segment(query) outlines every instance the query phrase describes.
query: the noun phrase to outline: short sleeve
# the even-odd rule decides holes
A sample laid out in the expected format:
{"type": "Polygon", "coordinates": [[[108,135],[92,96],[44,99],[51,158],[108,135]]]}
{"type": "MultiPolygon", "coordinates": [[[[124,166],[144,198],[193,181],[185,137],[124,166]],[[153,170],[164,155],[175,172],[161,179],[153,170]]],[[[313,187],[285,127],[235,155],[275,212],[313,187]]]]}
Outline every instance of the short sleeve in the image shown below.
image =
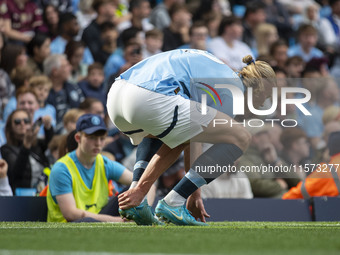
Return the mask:
{"type": "Polygon", "coordinates": [[[54,200],[57,195],[67,194],[68,193],[72,193],[72,178],[65,164],[60,162],[57,162],[52,168],[49,180],[49,186],[51,194],[54,200]]]}
{"type": "Polygon", "coordinates": [[[104,156],[103,155],[104,160],[106,175],[108,180],[112,180],[117,181],[119,180],[123,173],[126,168],[121,164],[115,161],[110,160],[104,156]]]}

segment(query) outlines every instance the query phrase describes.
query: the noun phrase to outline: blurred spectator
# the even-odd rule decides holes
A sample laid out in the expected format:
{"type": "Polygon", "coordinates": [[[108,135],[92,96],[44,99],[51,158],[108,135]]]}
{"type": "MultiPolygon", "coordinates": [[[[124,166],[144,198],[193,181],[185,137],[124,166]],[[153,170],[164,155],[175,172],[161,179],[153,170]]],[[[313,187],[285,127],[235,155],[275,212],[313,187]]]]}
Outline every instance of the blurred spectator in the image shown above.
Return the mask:
{"type": "Polygon", "coordinates": [[[48,57],[44,62],[44,71],[45,75],[49,77],[52,82],[52,88],[50,92],[48,97],[47,102],[55,107],[57,115],[56,133],[60,134],[63,130],[63,126],[62,119],[67,110],[71,108],[77,108],[84,99],[81,89],[76,84],[72,84],[67,81],[70,77],[71,67],[67,60],[65,55],[57,54],[53,54],[48,57]]]}
{"type": "Polygon", "coordinates": [[[49,142],[53,136],[53,129],[49,126],[45,126],[46,136],[44,140],[37,139],[37,135],[39,128],[32,125],[31,119],[29,114],[26,110],[16,109],[9,117],[7,121],[5,130],[7,141],[7,143],[1,147],[1,154],[8,164],[8,176],[11,187],[14,193],[16,188],[36,188],[39,183],[39,177],[42,175],[44,167],[48,167],[49,163],[44,154],[47,148],[49,142]]]}
{"type": "Polygon", "coordinates": [[[319,78],[321,77],[320,73],[316,71],[312,72],[311,71],[303,76],[310,79],[303,79],[303,86],[311,92],[312,98],[305,106],[311,114],[310,116],[300,114],[299,122],[301,126],[311,140],[311,144],[314,149],[323,147],[322,141],[321,139],[323,131],[323,127],[322,118],[324,111],[327,107],[334,105],[339,99],[339,90],[337,86],[333,80],[328,78],[319,78]]]}
{"type": "Polygon", "coordinates": [[[318,33],[316,29],[311,25],[305,24],[307,25],[301,25],[298,30],[297,32],[298,36],[298,44],[295,45],[289,48],[288,53],[287,53],[289,57],[296,56],[300,56],[306,63],[314,57],[319,58],[323,57],[323,53],[318,49],[315,47],[317,43],[318,39],[318,33]]]}
{"type": "Polygon", "coordinates": [[[81,110],[88,114],[94,114],[98,115],[104,119],[105,117],[104,106],[102,102],[98,99],[96,98],[87,98],[80,104],[79,109],[81,110]]]}
{"type": "Polygon", "coordinates": [[[174,4],[184,2],[181,0],[162,0],[164,1],[160,3],[154,8],[153,9],[150,16],[150,22],[156,27],[161,30],[162,30],[167,27],[169,27],[171,22],[171,18],[169,14],[169,11],[174,4]]]}
{"type": "Polygon", "coordinates": [[[129,4],[129,10],[132,15],[132,16],[131,20],[128,20],[124,22],[122,22],[117,26],[118,30],[118,31],[122,31],[128,28],[133,27],[137,28],[145,32],[146,32],[154,28],[154,26],[149,22],[148,18],[150,14],[151,10],[150,8],[150,4],[148,0],[131,0],[129,4]]]}
{"type": "Polygon", "coordinates": [[[304,164],[310,161],[306,161],[310,154],[310,146],[307,139],[307,136],[303,130],[297,127],[291,128],[285,128],[280,136],[280,140],[283,146],[283,150],[280,156],[284,161],[290,165],[295,166],[296,170],[301,180],[306,178],[306,174],[309,170],[305,167],[304,168],[304,164]]]}
{"type": "Polygon", "coordinates": [[[288,60],[287,49],[288,51],[288,46],[286,42],[280,39],[272,44],[269,52],[271,56],[272,56],[276,63],[276,67],[277,66],[282,69],[285,69],[287,58],[288,60]]]}
{"type": "Polygon", "coordinates": [[[255,30],[255,36],[257,48],[256,49],[252,49],[253,51],[255,56],[265,55],[269,55],[269,51],[274,42],[276,42],[279,37],[278,36],[277,28],[273,25],[268,23],[263,23],[259,25],[258,25],[256,29],[255,30]]]}
{"type": "Polygon", "coordinates": [[[72,6],[72,0],[35,0],[38,1],[39,5],[43,8],[49,5],[52,5],[56,7],[60,13],[71,12],[73,11],[72,6]]]}
{"type": "MultiPolygon", "coordinates": [[[[208,184],[201,187],[201,195],[203,199],[212,198],[241,198],[248,199],[253,198],[253,194],[251,188],[249,180],[245,173],[239,172],[228,172],[223,174],[213,181],[208,184]]],[[[212,146],[208,144],[203,144],[202,150],[205,151],[212,146]]]]}
{"type": "Polygon", "coordinates": [[[47,196],[48,214],[48,221],[52,222],[81,221],[123,221],[118,215],[118,207],[116,202],[108,200],[109,193],[108,182],[110,180],[118,181],[125,185],[131,184],[132,178],[132,173],[119,163],[111,161],[105,157],[100,155],[107,132],[106,127],[102,119],[95,115],[84,115],[77,121],[77,132],[74,137],[78,145],[76,150],[69,153],[54,164],[50,177],[47,196]],[[91,192],[79,192],[79,190],[88,190],[91,189],[91,192]],[[117,207],[112,207],[114,203],[117,207]]]}
{"type": "MultiPolygon", "coordinates": [[[[41,117],[46,118],[45,116],[49,116],[51,120],[51,124],[54,128],[56,125],[56,109],[51,105],[46,103],[47,98],[49,94],[50,89],[52,88],[52,84],[50,80],[47,76],[42,75],[40,76],[36,76],[32,77],[29,81],[29,86],[35,93],[37,97],[39,106],[38,110],[35,111],[34,116],[34,120],[35,120],[41,117]]],[[[39,137],[44,137],[44,130],[42,126],[38,134],[39,137]]]]}
{"type": "Polygon", "coordinates": [[[101,101],[104,106],[106,106],[107,93],[106,88],[104,84],[104,75],[103,66],[99,63],[95,63],[91,65],[90,65],[88,69],[88,74],[86,78],[78,84],[82,91],[86,99],[87,98],[96,98],[101,101]]]}
{"type": "Polygon", "coordinates": [[[43,25],[42,15],[42,11],[38,7],[33,0],[1,0],[0,5],[0,12],[1,16],[4,20],[4,32],[7,37],[12,41],[19,43],[25,43],[29,42],[32,38],[36,30],[43,25]]]}
{"type": "Polygon", "coordinates": [[[27,62],[28,58],[26,54],[26,48],[22,45],[18,45],[10,43],[7,43],[2,50],[2,54],[1,58],[0,67],[5,70],[7,74],[11,75],[14,68],[25,66],[27,65],[27,62]]]}
{"type": "MultiPolygon", "coordinates": [[[[67,134],[76,129],[76,123],[79,117],[85,113],[86,112],[82,110],[77,108],[73,108],[68,110],[63,117],[63,124],[67,134]]],[[[84,100],[83,104],[85,102],[84,100]]]]}
{"type": "Polygon", "coordinates": [[[81,41],[76,41],[72,40],[67,43],[67,44],[65,48],[65,54],[71,66],[71,74],[69,79],[67,80],[71,83],[76,84],[85,78],[87,74],[87,71],[88,65],[82,61],[84,55],[85,49],[85,44],[81,41]]]}
{"type": "Polygon", "coordinates": [[[329,150],[327,146],[327,145],[329,142],[329,138],[331,134],[331,133],[340,131],[340,122],[338,121],[331,121],[324,125],[324,127],[323,140],[325,144],[325,146],[317,150],[316,150],[315,154],[313,158],[313,163],[318,164],[316,163],[325,162],[329,162],[330,159],[329,150]]]}
{"type": "Polygon", "coordinates": [[[161,50],[163,43],[163,34],[160,30],[156,29],[153,29],[145,33],[145,44],[142,50],[142,54],[143,58],[144,59],[151,56],[162,52],[161,50]]]}
{"type": "Polygon", "coordinates": [[[243,18],[243,26],[244,30],[242,40],[244,42],[252,49],[253,49],[257,48],[256,43],[255,35],[255,31],[258,25],[265,22],[266,18],[265,6],[263,2],[259,1],[249,1],[246,5],[246,11],[243,18]]]}
{"type": "Polygon", "coordinates": [[[126,61],[124,57],[124,50],[123,50],[126,45],[133,44],[137,44],[135,43],[142,45],[142,41],[140,37],[140,30],[136,28],[132,27],[130,28],[125,30],[121,33],[119,39],[118,37],[118,41],[121,41],[122,47],[118,48],[110,55],[105,64],[104,69],[105,78],[108,85],[111,86],[112,82],[113,81],[109,80],[110,76],[114,76],[114,74],[118,73],[120,68],[126,63],[126,61]]]}
{"type": "Polygon", "coordinates": [[[79,0],[78,6],[79,10],[77,10],[75,14],[79,23],[80,29],[78,36],[81,38],[83,31],[97,16],[97,14],[93,7],[92,8],[93,0],[79,0]]]}
{"type": "Polygon", "coordinates": [[[282,199],[309,199],[312,197],[327,196],[332,197],[340,195],[339,185],[340,175],[337,167],[340,163],[340,131],[331,133],[328,144],[329,153],[331,157],[329,162],[319,162],[319,167],[312,173],[303,181],[298,183],[295,187],[291,188],[288,192],[283,195],[282,199]]]}
{"type": "Polygon", "coordinates": [[[303,60],[300,56],[294,56],[288,58],[285,64],[285,69],[288,78],[293,78],[297,81],[295,78],[301,78],[301,76],[305,66],[305,62],[303,60]]]}
{"type": "MultiPolygon", "coordinates": [[[[264,165],[279,166],[285,163],[278,157],[277,152],[273,144],[270,140],[267,129],[271,128],[271,124],[266,124],[261,128],[257,127],[248,129],[252,135],[252,140],[248,149],[240,159],[237,165],[239,167],[252,167],[257,166],[259,167],[264,165]]],[[[290,187],[294,187],[300,180],[297,174],[293,172],[281,173],[277,174],[273,172],[263,172],[254,170],[246,173],[249,179],[254,197],[281,197],[290,187]]]]}
{"type": "Polygon", "coordinates": [[[202,20],[201,22],[197,22],[192,25],[189,30],[190,42],[187,44],[181,46],[180,49],[197,49],[201,50],[210,51],[208,48],[207,44],[208,34],[208,29],[202,20]]]}
{"type": "MultiPolygon", "coordinates": [[[[318,31],[318,46],[328,51],[333,51],[334,53],[334,44],[335,38],[332,26],[327,18],[320,18],[320,7],[317,3],[313,2],[311,3],[305,7],[305,9],[303,13],[303,17],[302,24],[310,24],[311,25],[318,31]]],[[[297,24],[300,26],[301,24],[297,24]]]]}
{"type": "MultiPolygon", "coordinates": [[[[60,35],[55,38],[51,43],[50,48],[51,46],[51,53],[54,54],[64,54],[67,43],[75,39],[79,31],[79,25],[77,19],[75,15],[71,13],[65,13],[60,15],[59,23],[58,25],[60,33],[60,35]]],[[[91,53],[89,49],[88,48],[84,48],[82,58],[82,62],[86,64],[92,64],[93,62],[93,58],[91,53]]]]}
{"type": "Polygon", "coordinates": [[[43,27],[41,27],[39,31],[43,32],[44,33],[52,40],[54,40],[59,34],[58,23],[59,25],[59,13],[58,8],[51,4],[47,4],[43,9],[43,19],[44,23],[43,27]]]}
{"type": "Polygon", "coordinates": [[[292,29],[292,21],[290,17],[287,9],[277,0],[263,0],[266,6],[266,21],[271,24],[272,24],[276,27],[281,38],[283,38],[288,41],[292,35],[293,30],[292,29]]]}
{"type": "Polygon", "coordinates": [[[279,0],[279,2],[285,6],[291,14],[299,14],[301,15],[306,7],[312,3],[314,3],[314,0],[279,0]]]}
{"type": "Polygon", "coordinates": [[[112,54],[116,54],[117,46],[118,32],[114,23],[110,22],[104,22],[104,23],[100,25],[100,27],[101,39],[103,43],[101,48],[98,52],[97,56],[94,58],[100,63],[104,66],[107,60],[111,55],[112,54]]]}
{"type": "MultiPolygon", "coordinates": [[[[3,114],[5,107],[9,101],[11,96],[13,96],[15,88],[11,81],[7,72],[1,68],[0,69],[0,126],[3,119],[3,114]]],[[[4,44],[4,38],[2,33],[0,31],[0,63],[1,61],[1,54],[4,44]]]]}
{"type": "Polygon", "coordinates": [[[208,39],[214,38],[218,36],[218,32],[221,20],[222,20],[222,17],[211,14],[207,16],[204,21],[208,29],[209,34],[209,38],[208,39]]]}
{"type": "Polygon", "coordinates": [[[324,125],[328,124],[330,122],[336,121],[340,123],[340,107],[338,106],[333,105],[326,108],[325,109],[324,113],[322,117],[322,121],[324,125]]]}
{"type": "Polygon", "coordinates": [[[191,23],[191,15],[187,8],[187,6],[183,4],[174,4],[169,11],[171,19],[170,26],[163,29],[164,39],[163,44],[162,51],[166,51],[175,49],[184,44],[189,42],[190,38],[189,35],[189,31],[191,23]]]}
{"type": "Polygon", "coordinates": [[[118,40],[118,45],[121,51],[120,53],[122,54],[122,48],[124,48],[127,44],[132,43],[138,43],[142,45],[144,44],[144,35],[143,31],[139,29],[134,27],[130,27],[122,32],[119,37],[118,40]]]}
{"type": "Polygon", "coordinates": [[[340,36],[340,24],[339,26],[340,18],[340,0],[329,0],[329,5],[331,6],[332,10],[332,11],[331,15],[326,18],[326,23],[328,20],[328,26],[329,24],[332,29],[333,30],[325,29],[327,28],[325,27],[322,28],[326,28],[322,31],[323,39],[324,39],[326,44],[329,46],[333,47],[335,50],[339,50],[340,36]]]}
{"type": "Polygon", "coordinates": [[[236,172],[238,173],[229,174],[225,173],[220,176],[212,182],[207,185],[204,185],[201,189],[201,195],[203,199],[212,198],[238,198],[249,199],[253,198],[253,194],[251,188],[249,180],[244,173],[236,172]]]}
{"type": "Polygon", "coordinates": [[[115,23],[115,12],[117,7],[114,0],[94,0],[92,6],[97,13],[97,17],[90,23],[88,27],[85,28],[82,36],[82,40],[90,50],[95,62],[101,62],[101,59],[96,56],[100,56],[99,52],[101,51],[103,43],[101,39],[101,34],[100,25],[106,22],[110,22],[115,23]]]}
{"type": "Polygon", "coordinates": [[[129,43],[124,49],[124,54],[125,64],[121,67],[119,71],[116,75],[117,76],[124,72],[134,65],[141,61],[143,59],[141,45],[137,43],[129,43]]]}
{"type": "Polygon", "coordinates": [[[215,38],[211,40],[208,46],[211,50],[213,54],[219,58],[224,62],[230,67],[235,70],[241,70],[245,65],[242,61],[243,56],[248,55],[252,55],[251,49],[244,43],[240,41],[242,37],[243,30],[240,18],[234,17],[225,17],[221,22],[219,30],[219,37],[215,38]]]}
{"type": "Polygon", "coordinates": [[[0,196],[13,196],[13,193],[9,184],[7,173],[8,169],[8,165],[6,161],[4,159],[0,159],[0,196]]]}
{"type": "Polygon", "coordinates": [[[323,58],[313,58],[309,61],[306,63],[306,67],[305,68],[307,69],[312,68],[310,69],[315,69],[319,71],[322,77],[329,77],[330,74],[329,73],[328,63],[329,63],[328,59],[325,57],[321,57],[323,58]]]}
{"type": "Polygon", "coordinates": [[[59,145],[62,139],[62,136],[64,135],[54,135],[52,139],[51,140],[48,145],[48,149],[46,152],[46,156],[48,159],[50,165],[52,165],[60,158],[59,155],[59,145]]]}
{"type": "Polygon", "coordinates": [[[43,34],[39,33],[37,33],[27,45],[26,47],[27,49],[27,53],[29,57],[27,63],[30,67],[36,76],[37,75],[42,75],[43,73],[43,63],[46,58],[50,55],[50,45],[51,41],[50,38],[43,34]]]}
{"type": "Polygon", "coordinates": [[[325,85],[326,79],[322,79],[321,73],[318,69],[311,66],[307,68],[307,66],[306,66],[302,73],[302,77],[301,81],[302,81],[301,85],[309,91],[310,91],[311,95],[311,100],[307,103],[311,104],[315,104],[317,96],[317,90],[318,92],[321,88],[321,87],[325,85]]]}
{"type": "MultiPolygon", "coordinates": [[[[29,114],[33,122],[41,123],[38,124],[39,128],[37,136],[39,138],[44,138],[46,134],[46,126],[48,130],[52,124],[55,126],[55,110],[51,107],[54,107],[50,105],[46,108],[40,108],[39,103],[39,98],[45,98],[44,102],[48,96],[48,91],[38,92],[39,96],[35,91],[38,87],[32,88],[28,88],[22,87],[17,90],[16,94],[17,102],[17,109],[26,110],[29,114]]],[[[49,86],[48,84],[43,86],[49,86]]],[[[36,77],[32,77],[32,79],[34,78],[36,77]]],[[[45,89],[47,88],[43,88],[43,90],[45,89]]]]}
{"type": "MultiPolygon", "coordinates": [[[[32,69],[28,66],[24,66],[16,68],[12,71],[11,79],[13,83],[15,86],[15,92],[19,90],[19,88],[23,87],[28,88],[29,86],[29,80],[33,75],[32,69]]],[[[13,95],[9,100],[4,110],[3,119],[5,121],[6,121],[10,113],[16,109],[17,105],[17,101],[15,93],[13,93],[13,95]]]]}
{"type": "Polygon", "coordinates": [[[16,92],[17,105],[16,109],[20,109],[25,110],[29,113],[30,117],[31,120],[34,121],[35,112],[39,109],[39,105],[37,96],[35,92],[30,88],[20,87],[16,92]]]}
{"type": "Polygon", "coordinates": [[[198,1],[200,2],[198,7],[194,13],[193,18],[193,22],[199,21],[203,21],[207,19],[207,17],[211,15],[216,16],[221,18],[223,16],[230,16],[231,14],[229,1],[209,0],[202,0],[198,1]]]}

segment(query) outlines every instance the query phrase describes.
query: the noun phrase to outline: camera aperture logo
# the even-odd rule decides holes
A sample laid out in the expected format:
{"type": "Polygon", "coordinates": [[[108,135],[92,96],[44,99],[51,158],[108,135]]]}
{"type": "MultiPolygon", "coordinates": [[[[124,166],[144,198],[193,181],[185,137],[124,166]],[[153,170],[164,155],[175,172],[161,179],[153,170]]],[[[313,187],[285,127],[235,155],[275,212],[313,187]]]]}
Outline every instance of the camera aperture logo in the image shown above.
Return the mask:
{"type": "MultiPolygon", "coordinates": [[[[207,96],[206,94],[202,94],[202,99],[201,97],[202,103],[202,107],[201,111],[202,115],[206,115],[207,113],[207,96]]],[[[200,84],[207,87],[208,88],[216,95],[222,107],[222,105],[223,105],[220,97],[216,90],[211,86],[207,84],[202,82],[197,82],[200,84]]],[[[211,97],[214,102],[215,106],[217,106],[217,103],[214,97],[210,91],[204,88],[198,88],[205,92],[211,97]]]]}
{"type": "MultiPolygon", "coordinates": [[[[281,112],[279,113],[283,116],[287,116],[287,105],[293,105],[302,112],[306,116],[311,115],[310,111],[302,104],[310,102],[311,96],[310,91],[304,88],[296,87],[283,87],[279,88],[275,87],[272,88],[271,107],[268,109],[255,109],[253,102],[253,88],[249,87],[247,90],[247,100],[246,105],[251,113],[258,116],[270,116],[277,110],[279,98],[280,100],[281,112]],[[297,98],[290,98],[287,94],[295,94],[298,93],[304,96],[303,97],[297,98]],[[278,89],[282,90],[279,97],[278,93],[278,89]]],[[[233,115],[245,115],[245,96],[242,90],[234,85],[226,84],[217,84],[213,87],[205,83],[199,82],[201,84],[209,88],[216,95],[220,102],[221,106],[222,106],[221,98],[215,89],[227,89],[230,93],[233,100],[233,115]]],[[[272,127],[275,121],[280,121],[283,127],[294,127],[298,125],[297,120],[291,119],[285,119],[281,120],[277,119],[265,119],[250,119],[246,121],[243,121],[243,126],[256,127],[262,127],[265,122],[272,122],[272,127]],[[252,123],[261,123],[255,125],[252,123]],[[284,123],[291,123],[288,125],[284,123]]],[[[201,94],[201,115],[207,115],[207,98],[206,94],[201,94]]],[[[241,123],[234,122],[228,123],[228,120],[224,119],[214,119],[214,126],[224,124],[236,125],[241,123]]],[[[204,88],[199,88],[208,94],[213,99],[215,106],[217,105],[216,101],[211,92],[204,88]]]]}

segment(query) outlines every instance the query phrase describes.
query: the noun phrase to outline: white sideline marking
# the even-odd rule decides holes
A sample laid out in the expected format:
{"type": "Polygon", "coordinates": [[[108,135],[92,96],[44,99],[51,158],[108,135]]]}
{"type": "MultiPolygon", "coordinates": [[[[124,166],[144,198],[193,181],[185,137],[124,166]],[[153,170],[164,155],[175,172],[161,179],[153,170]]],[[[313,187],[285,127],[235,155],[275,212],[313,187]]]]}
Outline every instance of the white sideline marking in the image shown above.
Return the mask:
{"type": "MultiPolygon", "coordinates": [[[[217,223],[208,227],[213,228],[223,228],[227,229],[231,227],[235,227],[236,226],[240,228],[262,228],[266,226],[270,228],[274,227],[291,228],[299,227],[303,228],[326,227],[339,227],[340,223],[328,224],[322,224],[318,223],[314,224],[294,223],[287,223],[283,225],[279,223],[271,222],[267,224],[267,222],[255,222],[261,224],[253,224],[253,222],[249,222],[249,225],[241,224],[237,225],[237,222],[231,222],[227,225],[218,225],[218,222],[214,222],[217,223]]],[[[85,228],[108,228],[117,223],[105,223],[101,224],[96,222],[96,225],[87,225],[89,226],[81,225],[75,225],[77,224],[71,225],[67,224],[57,225],[35,226],[0,226],[0,230],[3,229],[71,229],[78,228],[76,229],[85,228]]],[[[138,226],[128,224],[130,225],[120,225],[119,228],[138,228],[138,226]]],[[[156,228],[162,228],[157,226],[156,228]]],[[[190,226],[185,228],[191,228],[190,226]]],[[[154,227],[150,227],[150,229],[152,228],[154,227]]]]}
{"type": "Polygon", "coordinates": [[[0,255],[134,255],[138,254],[139,255],[194,255],[196,254],[192,254],[168,253],[125,253],[105,252],[97,252],[77,251],[55,251],[29,250],[0,250],[0,255]]]}

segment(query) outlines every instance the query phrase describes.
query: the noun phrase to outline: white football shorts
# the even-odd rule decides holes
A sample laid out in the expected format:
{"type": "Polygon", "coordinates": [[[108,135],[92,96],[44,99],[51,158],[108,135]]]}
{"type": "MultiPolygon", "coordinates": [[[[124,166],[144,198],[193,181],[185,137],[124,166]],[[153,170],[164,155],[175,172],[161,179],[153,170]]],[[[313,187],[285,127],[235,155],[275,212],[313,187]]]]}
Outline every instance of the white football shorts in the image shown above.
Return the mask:
{"type": "Polygon", "coordinates": [[[206,115],[202,115],[200,111],[200,103],[186,99],[179,95],[169,96],[154,92],[130,83],[122,79],[114,82],[108,94],[107,105],[108,114],[111,120],[119,130],[130,137],[132,144],[137,145],[149,134],[159,138],[163,142],[171,148],[174,148],[199,134],[203,131],[203,127],[207,127],[209,123],[213,120],[217,113],[216,109],[209,107],[206,115]]]}

